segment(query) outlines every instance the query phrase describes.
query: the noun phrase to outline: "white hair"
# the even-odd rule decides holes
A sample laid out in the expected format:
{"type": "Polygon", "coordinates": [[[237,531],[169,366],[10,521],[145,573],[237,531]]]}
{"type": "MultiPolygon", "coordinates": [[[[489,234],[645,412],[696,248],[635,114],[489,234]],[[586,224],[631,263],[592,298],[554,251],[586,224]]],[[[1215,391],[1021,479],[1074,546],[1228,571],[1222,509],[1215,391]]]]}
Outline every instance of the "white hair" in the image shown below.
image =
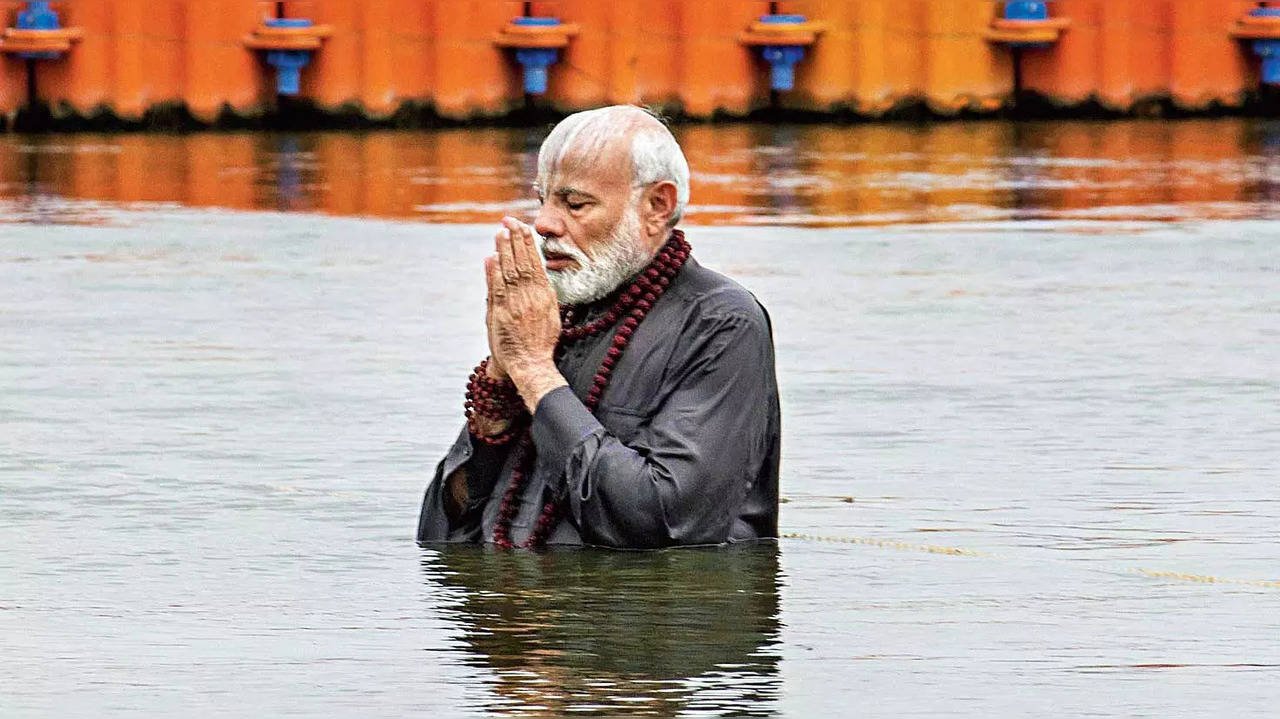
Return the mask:
{"type": "MultiPolygon", "coordinates": [[[[568,152],[574,150],[591,156],[603,150],[610,142],[631,136],[632,182],[637,185],[646,185],[667,180],[675,184],[677,199],[668,227],[674,227],[682,217],[689,199],[689,168],[686,158],[672,134],[658,118],[646,110],[632,105],[616,105],[572,114],[556,125],[541,146],[538,158],[538,183],[546,181],[568,152]]],[[[547,195],[547,188],[539,186],[541,196],[547,195]]]]}

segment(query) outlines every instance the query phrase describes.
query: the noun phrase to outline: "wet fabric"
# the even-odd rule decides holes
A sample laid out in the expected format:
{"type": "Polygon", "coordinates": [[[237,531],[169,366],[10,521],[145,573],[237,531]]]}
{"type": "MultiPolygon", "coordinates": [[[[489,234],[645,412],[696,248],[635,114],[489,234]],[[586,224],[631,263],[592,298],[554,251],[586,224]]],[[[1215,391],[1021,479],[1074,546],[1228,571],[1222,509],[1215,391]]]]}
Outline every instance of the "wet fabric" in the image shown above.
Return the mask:
{"type": "MultiPolygon", "coordinates": [[[[594,417],[582,403],[614,334],[609,330],[569,345],[557,365],[569,385],[548,393],[535,409],[531,429],[537,456],[509,532],[514,543],[526,540],[545,502],[555,499],[566,509],[547,543],[642,548],[740,541],[777,535],[780,422],[771,328],[767,312],[746,289],[690,259],[636,331],[615,369],[594,417]]],[[[439,465],[424,497],[417,534],[420,542],[489,542],[514,462],[512,445],[497,448],[472,440],[465,425],[439,465]],[[461,516],[451,521],[445,510],[446,478],[465,464],[470,503],[461,516]]],[[[602,300],[593,312],[604,312],[609,303],[602,300]]]]}

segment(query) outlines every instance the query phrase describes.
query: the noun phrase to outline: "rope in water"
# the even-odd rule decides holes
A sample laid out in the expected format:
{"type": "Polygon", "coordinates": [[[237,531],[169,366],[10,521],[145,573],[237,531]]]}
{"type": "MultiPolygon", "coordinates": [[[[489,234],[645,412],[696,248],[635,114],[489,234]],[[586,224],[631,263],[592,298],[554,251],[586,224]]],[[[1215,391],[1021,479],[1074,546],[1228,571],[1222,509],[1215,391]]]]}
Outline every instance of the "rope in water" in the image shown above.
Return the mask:
{"type": "MultiPolygon", "coordinates": [[[[984,558],[1012,559],[1012,556],[986,552],[951,546],[923,544],[863,537],[829,536],[793,532],[780,534],[780,538],[785,539],[808,541],[859,545],[906,551],[917,551],[935,554],[984,558]]],[[[1223,584],[1258,587],[1272,589],[1280,589],[1280,581],[1237,579],[1207,575],[1155,570],[1140,568],[1130,568],[1125,571],[1151,578],[1206,584],[1223,584]]]]}
{"type": "Polygon", "coordinates": [[[781,538],[823,542],[854,544],[909,551],[920,551],[938,554],[991,558],[1001,556],[963,548],[935,545],[920,544],[898,541],[859,537],[836,537],[797,533],[781,534],[781,538]]]}
{"type": "Polygon", "coordinates": [[[1227,584],[1245,586],[1252,586],[1276,589],[1280,589],[1280,581],[1260,580],[1250,580],[1218,577],[1210,575],[1202,575],[1134,568],[1131,572],[1154,578],[1169,579],[1188,582],[1204,583],[1227,584]]]}

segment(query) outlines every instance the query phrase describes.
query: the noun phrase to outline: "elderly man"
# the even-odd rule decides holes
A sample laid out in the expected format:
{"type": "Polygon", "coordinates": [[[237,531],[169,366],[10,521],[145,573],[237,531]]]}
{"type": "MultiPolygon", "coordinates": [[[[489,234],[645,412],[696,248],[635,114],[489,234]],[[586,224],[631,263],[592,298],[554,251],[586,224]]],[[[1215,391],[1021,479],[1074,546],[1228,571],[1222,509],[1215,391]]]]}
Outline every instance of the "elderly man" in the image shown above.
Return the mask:
{"type": "Polygon", "coordinates": [[[583,544],[625,548],[721,543],[776,536],[780,428],[771,329],[765,309],[740,285],[697,264],[677,224],[689,199],[689,169],[680,148],[664,125],[639,107],[616,106],[571,115],[555,127],[540,148],[536,188],[541,205],[533,227],[506,217],[485,265],[488,287],[487,326],[490,354],[470,378],[465,405],[468,421],[427,488],[418,528],[419,542],[492,542],[501,548],[583,544]]]}

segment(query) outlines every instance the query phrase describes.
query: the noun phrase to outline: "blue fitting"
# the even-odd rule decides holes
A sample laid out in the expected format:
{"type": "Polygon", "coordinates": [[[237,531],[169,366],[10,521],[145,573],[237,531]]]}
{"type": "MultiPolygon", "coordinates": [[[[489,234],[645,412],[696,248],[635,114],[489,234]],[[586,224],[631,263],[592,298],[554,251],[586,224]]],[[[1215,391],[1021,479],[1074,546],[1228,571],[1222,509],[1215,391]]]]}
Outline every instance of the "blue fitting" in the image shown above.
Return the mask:
{"type": "Polygon", "coordinates": [[[794,88],[795,80],[795,65],[804,58],[805,50],[804,46],[763,46],[761,50],[762,56],[771,66],[771,89],[778,91],[789,91],[794,88]]]}
{"type": "MultiPolygon", "coordinates": [[[[1255,40],[1252,46],[1254,51],[1262,60],[1262,80],[1264,84],[1275,85],[1280,84],[1280,40],[1272,39],[1255,40]]],[[[1258,7],[1250,12],[1250,17],[1280,17],[1280,8],[1268,7],[1258,7]]]]}
{"type": "Polygon", "coordinates": [[[1005,3],[1004,10],[1004,18],[1008,20],[1048,20],[1048,8],[1046,2],[1033,0],[1012,0],[1005,3]]]}
{"type": "MultiPolygon", "coordinates": [[[[761,57],[771,65],[771,89],[775,91],[789,91],[795,88],[795,66],[805,57],[805,47],[801,45],[761,46],[761,57]]],[[[805,15],[791,14],[776,14],[759,17],[760,22],[772,24],[803,24],[806,20],[805,15]]]]}
{"type": "Polygon", "coordinates": [[[546,92],[548,87],[548,67],[558,60],[558,51],[553,48],[523,48],[515,50],[515,57],[517,61],[523,68],[523,80],[524,92],[530,94],[541,94],[546,92]]]}
{"type": "MultiPolygon", "coordinates": [[[[523,86],[525,94],[544,94],[548,87],[548,68],[558,60],[559,50],[554,48],[520,48],[515,51],[515,59],[523,67],[523,86]]],[[[524,26],[540,26],[547,27],[560,25],[561,21],[554,17],[518,17],[513,19],[513,24],[524,26]]]]}
{"type": "MultiPolygon", "coordinates": [[[[271,50],[266,53],[266,62],[276,68],[277,94],[292,96],[300,92],[300,77],[301,69],[308,65],[311,58],[311,50],[271,50]]],[[[293,18],[272,18],[265,21],[266,26],[281,28],[304,28],[313,26],[312,20],[293,18]]]]}
{"type": "MultiPolygon", "coordinates": [[[[1049,15],[1047,2],[1040,0],[1009,0],[1004,7],[1004,19],[1008,20],[1031,21],[1041,21],[1049,19],[1049,15]]],[[[1044,43],[1007,43],[1010,48],[1046,48],[1052,45],[1044,43]]]]}
{"type": "MultiPolygon", "coordinates": [[[[50,4],[47,0],[43,1],[32,0],[26,3],[26,8],[18,13],[16,25],[16,29],[29,30],[55,30],[60,28],[60,22],[57,13],[50,8],[50,4]]],[[[55,52],[29,52],[27,53],[18,53],[18,57],[30,59],[57,59],[61,53],[55,52]]]]}

